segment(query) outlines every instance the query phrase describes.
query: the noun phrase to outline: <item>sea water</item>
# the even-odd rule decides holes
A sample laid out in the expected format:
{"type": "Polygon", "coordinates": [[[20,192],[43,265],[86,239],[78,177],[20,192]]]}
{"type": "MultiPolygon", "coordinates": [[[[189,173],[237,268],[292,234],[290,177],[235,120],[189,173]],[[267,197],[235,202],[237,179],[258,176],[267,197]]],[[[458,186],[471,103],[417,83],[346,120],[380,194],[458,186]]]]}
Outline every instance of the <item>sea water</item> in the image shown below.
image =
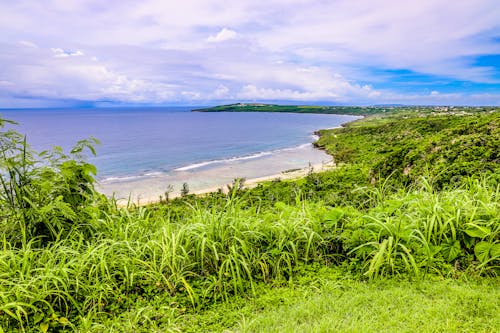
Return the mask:
{"type": "Polygon", "coordinates": [[[93,136],[102,143],[96,147],[97,157],[89,156],[89,162],[95,164],[98,170],[97,180],[102,184],[123,182],[181,172],[196,172],[209,168],[219,167],[233,163],[262,159],[281,153],[285,154],[294,150],[300,155],[300,150],[310,145],[315,140],[314,132],[319,129],[336,127],[357,118],[352,116],[335,115],[279,113],[212,113],[190,112],[194,107],[174,107],[156,108],[137,107],[131,108],[55,109],[43,109],[1,110],[0,114],[2,118],[16,121],[20,124],[13,128],[26,135],[28,143],[37,151],[48,149],[57,145],[68,151],[77,141],[93,136]]]}

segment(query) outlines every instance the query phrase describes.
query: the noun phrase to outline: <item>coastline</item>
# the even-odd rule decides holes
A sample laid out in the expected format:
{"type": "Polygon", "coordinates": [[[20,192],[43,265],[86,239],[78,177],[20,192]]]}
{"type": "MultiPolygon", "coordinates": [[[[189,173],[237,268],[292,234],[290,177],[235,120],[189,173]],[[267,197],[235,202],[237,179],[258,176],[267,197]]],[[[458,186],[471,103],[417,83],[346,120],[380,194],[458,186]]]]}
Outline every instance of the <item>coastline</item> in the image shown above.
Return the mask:
{"type": "Polygon", "coordinates": [[[346,124],[365,118],[367,116],[360,116],[353,120],[339,125],[340,126],[323,128],[313,132],[314,141],[299,146],[286,148],[268,152],[263,152],[248,156],[238,156],[224,160],[207,161],[181,167],[166,173],[158,172],[137,176],[117,178],[109,183],[98,183],[96,189],[109,197],[114,196],[119,206],[126,206],[130,203],[139,206],[149,205],[159,203],[167,191],[170,200],[181,196],[182,184],[187,183],[189,188],[189,194],[202,195],[223,190],[226,194],[228,186],[232,184],[235,179],[240,178],[245,179],[243,188],[254,188],[260,183],[277,179],[284,180],[298,179],[304,177],[310,172],[321,172],[335,168],[333,156],[329,155],[323,147],[317,145],[321,131],[345,127],[346,124]]]}
{"type": "Polygon", "coordinates": [[[237,178],[245,178],[244,188],[251,188],[262,182],[273,180],[278,178],[283,180],[300,178],[306,176],[312,167],[314,173],[334,168],[333,157],[312,143],[277,151],[271,154],[263,154],[258,157],[250,159],[233,158],[224,162],[212,163],[199,163],[199,167],[193,168],[185,167],[165,173],[154,173],[136,178],[97,183],[96,190],[110,197],[114,195],[120,206],[126,206],[128,202],[138,205],[145,205],[158,203],[161,195],[165,199],[165,191],[168,191],[170,185],[169,199],[181,196],[182,183],[187,183],[190,189],[189,194],[201,195],[220,190],[227,190],[227,185],[229,185],[237,178]]]}
{"type": "MultiPolygon", "coordinates": [[[[303,168],[295,169],[291,171],[286,170],[276,174],[255,178],[245,179],[243,188],[247,189],[256,187],[261,183],[278,179],[283,180],[288,180],[299,179],[306,176],[310,172],[316,173],[333,169],[336,165],[333,161],[313,165],[303,168]]],[[[228,187],[233,184],[231,182],[212,187],[205,188],[190,192],[189,194],[193,194],[197,196],[200,196],[221,190],[225,193],[227,193],[228,187]]],[[[145,198],[136,198],[136,200],[131,202],[137,206],[145,206],[160,203],[160,197],[147,197],[145,198]]],[[[116,200],[119,207],[123,207],[127,206],[129,200],[124,198],[116,200]]],[[[170,192],[169,199],[173,199],[181,197],[180,191],[170,192]]]]}

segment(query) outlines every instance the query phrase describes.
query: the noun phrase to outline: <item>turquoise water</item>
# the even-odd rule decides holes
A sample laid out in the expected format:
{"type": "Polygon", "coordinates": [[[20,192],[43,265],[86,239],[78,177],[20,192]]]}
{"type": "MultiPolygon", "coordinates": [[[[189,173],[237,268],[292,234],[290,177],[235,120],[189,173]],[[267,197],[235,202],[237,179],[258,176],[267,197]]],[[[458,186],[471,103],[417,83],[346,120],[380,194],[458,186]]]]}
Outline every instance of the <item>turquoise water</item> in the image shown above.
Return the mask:
{"type": "Polygon", "coordinates": [[[5,110],[0,111],[2,118],[18,121],[17,130],[27,135],[28,142],[37,150],[47,149],[55,145],[61,146],[67,150],[78,140],[92,136],[97,138],[102,142],[97,148],[98,156],[88,159],[98,167],[98,179],[104,181],[109,180],[130,179],[178,170],[195,170],[232,161],[258,158],[274,154],[284,149],[290,149],[314,142],[314,130],[334,127],[357,118],[351,116],[304,114],[252,113],[206,113],[190,112],[190,107],[171,107],[167,108],[61,109],[5,110]]]}

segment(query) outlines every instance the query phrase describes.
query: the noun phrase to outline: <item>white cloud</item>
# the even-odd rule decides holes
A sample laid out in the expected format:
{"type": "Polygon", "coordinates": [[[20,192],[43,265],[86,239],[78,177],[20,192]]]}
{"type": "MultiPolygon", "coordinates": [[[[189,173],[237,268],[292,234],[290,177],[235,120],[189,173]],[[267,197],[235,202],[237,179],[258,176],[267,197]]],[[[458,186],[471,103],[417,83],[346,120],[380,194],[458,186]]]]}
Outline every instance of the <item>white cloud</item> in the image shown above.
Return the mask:
{"type": "Polygon", "coordinates": [[[81,51],[65,51],[59,48],[47,49],[40,48],[34,49],[27,49],[23,52],[17,46],[9,45],[1,45],[6,54],[0,54],[0,63],[9,62],[11,66],[0,71],[0,76],[6,79],[1,81],[3,88],[2,95],[23,96],[39,100],[51,99],[55,100],[59,99],[85,101],[113,100],[127,102],[145,102],[150,103],[167,101],[176,96],[172,91],[172,85],[165,82],[159,82],[138,78],[133,78],[117,69],[110,68],[108,64],[99,61],[94,57],[88,57],[81,51]],[[59,58],[66,58],[62,63],[59,58]],[[30,65],[25,64],[30,61],[30,65]]]}
{"type": "Polygon", "coordinates": [[[66,57],[79,56],[83,56],[84,54],[83,52],[79,50],[75,51],[67,51],[60,48],[51,48],[51,50],[54,54],[54,57],[62,58],[66,57]]]}
{"type": "Polygon", "coordinates": [[[208,43],[209,42],[221,42],[233,39],[235,39],[238,35],[236,31],[225,28],[222,28],[216,35],[212,35],[207,38],[208,43]]]}
{"type": "Polygon", "coordinates": [[[275,25],[271,33],[262,30],[257,38],[265,47],[278,51],[295,53],[313,60],[319,58],[328,62],[353,64],[362,60],[364,65],[381,66],[387,68],[404,68],[429,74],[444,75],[454,78],[478,81],[484,80],[491,76],[491,71],[477,68],[471,69],[471,64],[463,59],[485,53],[500,53],[500,45],[491,38],[498,36],[500,13],[497,0],[468,1],[455,1],[452,5],[447,1],[423,0],[411,3],[391,0],[373,1],[365,0],[355,1],[341,0],[289,10],[285,15],[293,24],[275,25]]]}
{"type": "MultiPolygon", "coordinates": [[[[320,100],[349,103],[380,103],[394,100],[429,101],[465,100],[466,93],[459,96],[432,92],[449,91],[438,85],[401,95],[390,81],[400,70],[437,77],[436,81],[459,80],[495,85],[499,83],[498,65],[481,66],[473,62],[479,55],[500,54],[500,9],[497,0],[458,0],[451,3],[447,0],[422,0],[410,3],[393,0],[331,0],[269,0],[265,2],[249,0],[184,0],[180,2],[157,0],[107,2],[82,0],[38,2],[19,0],[4,3],[0,12],[0,81],[13,83],[2,87],[2,96],[32,95],[40,98],[111,99],[127,102],[136,101],[158,103],[201,101],[215,99],[265,99],[320,100]],[[388,74],[385,70],[396,70],[395,74],[388,74]]],[[[495,97],[478,93],[474,100],[495,101],[495,97]]]]}
{"type": "Polygon", "coordinates": [[[316,92],[302,91],[290,89],[270,88],[260,88],[254,85],[245,85],[240,91],[237,95],[238,99],[249,100],[298,100],[296,101],[314,100],[331,99],[336,100],[339,96],[333,92],[325,94],[321,94],[316,92]]]}

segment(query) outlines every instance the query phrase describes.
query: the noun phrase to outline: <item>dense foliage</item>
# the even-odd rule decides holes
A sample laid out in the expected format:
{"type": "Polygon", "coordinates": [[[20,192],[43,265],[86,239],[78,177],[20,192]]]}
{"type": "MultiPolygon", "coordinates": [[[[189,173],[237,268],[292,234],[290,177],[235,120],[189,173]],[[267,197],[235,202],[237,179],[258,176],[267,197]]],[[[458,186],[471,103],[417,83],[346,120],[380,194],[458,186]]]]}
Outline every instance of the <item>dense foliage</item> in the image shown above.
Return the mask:
{"type": "Polygon", "coordinates": [[[360,163],[371,166],[371,176],[378,180],[390,177],[397,185],[414,183],[423,175],[428,177],[433,181],[433,185],[440,187],[450,183],[460,183],[461,178],[482,174],[495,174],[500,163],[500,112],[486,112],[460,116],[449,114],[420,116],[414,113],[404,117],[380,118],[372,119],[363,126],[349,124],[341,129],[330,131],[320,131],[321,137],[317,144],[332,154],[338,163],[360,163]]]}
{"type": "Polygon", "coordinates": [[[125,315],[138,304],[149,304],[125,331],[150,330],[154,327],[169,330],[187,325],[174,321],[194,310],[203,311],[213,304],[259,293],[263,285],[284,286],[301,277],[304,271],[315,272],[324,267],[335,266],[359,280],[392,277],[422,281],[430,276],[482,278],[498,276],[500,264],[499,114],[486,112],[469,115],[404,114],[370,118],[353,123],[342,129],[322,131],[318,145],[333,153],[339,168],[293,181],[273,181],[245,191],[236,182],[227,195],[221,192],[199,197],[188,195],[153,206],[120,208],[114,201],[105,198],[93,189],[95,169],[81,156],[85,147],[93,151],[92,141],[80,141],[68,156],[59,149],[39,154],[31,151],[23,138],[13,131],[0,132],[0,142],[2,151],[0,200],[2,245],[0,252],[0,331],[64,330],[107,331],[100,323],[125,315]]]}
{"type": "Polygon", "coordinates": [[[36,240],[37,245],[43,245],[48,242],[64,238],[77,229],[81,232],[85,232],[87,221],[92,218],[93,205],[97,196],[93,186],[96,170],[94,166],[85,162],[82,153],[87,148],[95,154],[93,144],[98,142],[94,139],[79,141],[71,151],[69,155],[64,154],[61,148],[57,147],[50,151],[45,151],[38,153],[32,152],[26,142],[26,138],[12,130],[0,131],[0,210],[2,214],[2,230],[10,245],[17,246],[25,246],[28,242],[36,240]]]}

